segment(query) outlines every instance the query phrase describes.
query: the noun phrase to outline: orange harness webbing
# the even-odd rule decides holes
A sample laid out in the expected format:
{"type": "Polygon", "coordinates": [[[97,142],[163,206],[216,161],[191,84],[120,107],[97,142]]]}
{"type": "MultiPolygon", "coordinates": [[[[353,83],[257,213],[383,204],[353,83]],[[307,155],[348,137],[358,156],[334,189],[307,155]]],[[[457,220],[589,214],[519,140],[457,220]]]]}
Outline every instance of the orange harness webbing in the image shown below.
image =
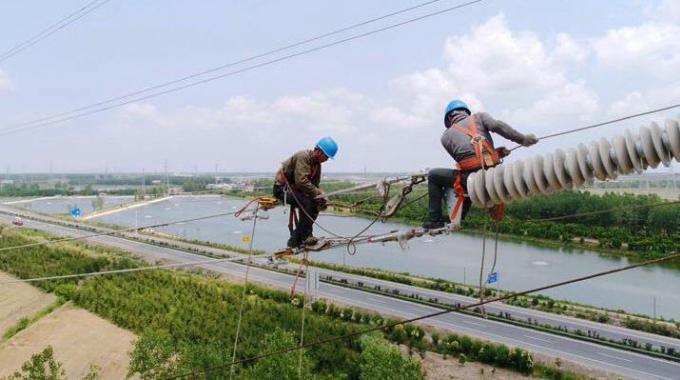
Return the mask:
{"type": "Polygon", "coordinates": [[[467,171],[474,170],[485,167],[491,167],[497,164],[500,160],[499,155],[487,139],[480,135],[477,126],[475,116],[471,115],[468,119],[470,120],[469,124],[467,128],[459,124],[452,125],[452,127],[470,137],[475,156],[461,161],[457,164],[457,169],[467,171]]]}
{"type": "MultiPolygon", "coordinates": [[[[462,206],[464,202],[465,195],[465,191],[462,185],[461,174],[462,171],[476,171],[480,169],[494,166],[500,162],[500,158],[497,152],[486,138],[478,133],[475,115],[469,115],[469,122],[467,128],[459,124],[452,125],[452,127],[471,138],[470,143],[472,144],[475,155],[466,159],[459,161],[456,166],[457,172],[454,180],[453,187],[457,196],[457,200],[450,217],[452,224],[456,225],[460,225],[462,218],[462,206]]],[[[493,219],[498,220],[503,217],[504,209],[504,204],[502,203],[489,210],[489,214],[493,219]]]]}

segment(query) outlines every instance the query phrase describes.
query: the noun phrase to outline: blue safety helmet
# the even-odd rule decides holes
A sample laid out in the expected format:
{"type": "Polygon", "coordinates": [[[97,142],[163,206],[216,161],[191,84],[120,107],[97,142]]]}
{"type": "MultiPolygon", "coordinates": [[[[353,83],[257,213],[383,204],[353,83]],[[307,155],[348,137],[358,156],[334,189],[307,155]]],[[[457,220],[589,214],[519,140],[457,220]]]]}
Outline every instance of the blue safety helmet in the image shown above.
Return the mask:
{"type": "Polygon", "coordinates": [[[316,145],[316,148],[319,148],[328,158],[333,159],[336,154],[338,150],[338,146],[336,142],[330,137],[322,137],[316,145]]]}
{"type": "Polygon", "coordinates": [[[448,128],[447,121],[447,116],[450,112],[458,110],[463,110],[467,112],[468,114],[472,114],[467,104],[460,100],[456,99],[449,102],[445,110],[444,119],[444,123],[446,128],[448,128]]]}

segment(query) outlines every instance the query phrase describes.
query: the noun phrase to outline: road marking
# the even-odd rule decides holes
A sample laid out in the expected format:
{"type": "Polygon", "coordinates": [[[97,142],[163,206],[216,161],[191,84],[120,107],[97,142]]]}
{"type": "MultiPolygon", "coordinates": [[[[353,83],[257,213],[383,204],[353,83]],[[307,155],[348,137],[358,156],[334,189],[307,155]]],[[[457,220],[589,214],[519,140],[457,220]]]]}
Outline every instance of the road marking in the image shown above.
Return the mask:
{"type": "Polygon", "coordinates": [[[622,358],[615,356],[599,352],[598,353],[599,355],[614,359],[620,360],[628,362],[632,362],[632,361],[628,359],[622,358]]]}
{"type": "Polygon", "coordinates": [[[477,326],[486,327],[484,324],[480,323],[467,321],[465,320],[461,320],[460,322],[468,324],[477,326]]]}
{"type": "MultiPolygon", "coordinates": [[[[619,368],[628,372],[633,372],[647,376],[647,377],[659,380],[673,380],[673,379],[652,373],[636,369],[632,367],[626,367],[609,362],[598,360],[587,356],[583,356],[578,354],[563,350],[553,349],[550,347],[539,346],[529,342],[523,341],[507,336],[486,332],[484,334],[491,337],[495,337],[497,342],[515,342],[514,344],[518,346],[526,346],[533,347],[538,350],[543,350],[551,352],[557,355],[563,355],[581,359],[587,361],[594,362],[606,366],[599,368],[606,369],[612,367],[619,368]]],[[[632,353],[626,353],[628,354],[642,357],[646,359],[650,359],[661,362],[665,364],[678,365],[673,362],[669,362],[640,354],[632,353]]],[[[441,321],[445,325],[449,325],[449,328],[454,330],[459,327],[449,322],[441,321]]],[[[577,342],[595,346],[595,343],[581,342],[577,341],[577,342]]],[[[570,338],[561,338],[567,340],[574,340],[570,338]]],[[[478,331],[471,330],[474,333],[478,333],[478,331]]]]}
{"type": "Polygon", "coordinates": [[[544,339],[528,335],[523,335],[524,337],[532,339],[543,342],[548,343],[554,343],[550,340],[544,339]]]}
{"type": "MultiPolygon", "coordinates": [[[[514,341],[520,346],[536,347],[538,349],[550,351],[560,354],[582,359],[583,360],[598,363],[607,367],[616,367],[626,371],[646,375],[658,379],[663,379],[670,380],[672,379],[656,375],[629,367],[623,367],[610,362],[600,361],[589,357],[583,356],[566,351],[554,350],[549,347],[543,347],[532,344],[525,341],[520,341],[510,337],[491,333],[484,331],[483,335],[494,336],[503,341],[514,341]]],[[[197,256],[193,254],[188,254],[183,252],[165,248],[154,247],[154,250],[158,250],[163,253],[151,256],[165,256],[169,254],[178,258],[184,256],[197,256]],[[172,251],[177,252],[173,255],[172,251]]],[[[667,364],[678,366],[678,364],[670,363],[654,358],[633,353],[626,353],[626,354],[667,364]]],[[[362,303],[355,298],[350,299],[334,295],[330,292],[329,295],[346,301],[349,304],[358,304],[359,308],[362,303]]],[[[109,242],[121,239],[114,237],[103,237],[101,239],[109,242]]],[[[449,325],[453,330],[459,327],[443,321],[442,321],[444,325],[449,325]]],[[[593,343],[577,342],[586,345],[599,346],[593,343]]],[[[62,228],[61,230],[68,231],[73,232],[72,228],[62,228]]],[[[393,309],[399,314],[406,314],[408,317],[408,313],[402,313],[397,309],[393,309]]],[[[142,246],[147,244],[142,243],[138,243],[134,245],[142,246]]],[[[630,361],[622,358],[614,357],[619,360],[630,361]]],[[[488,321],[493,325],[499,322],[488,321]]],[[[471,330],[471,328],[462,328],[465,330],[471,330]]],[[[406,303],[411,302],[397,300],[406,303]]],[[[286,287],[290,284],[285,283],[286,287]]],[[[607,356],[605,353],[600,355],[607,356]]],[[[573,339],[564,339],[568,341],[573,339]]],[[[563,339],[558,337],[558,340],[563,339]]],[[[472,330],[474,332],[479,332],[472,330]]]]}

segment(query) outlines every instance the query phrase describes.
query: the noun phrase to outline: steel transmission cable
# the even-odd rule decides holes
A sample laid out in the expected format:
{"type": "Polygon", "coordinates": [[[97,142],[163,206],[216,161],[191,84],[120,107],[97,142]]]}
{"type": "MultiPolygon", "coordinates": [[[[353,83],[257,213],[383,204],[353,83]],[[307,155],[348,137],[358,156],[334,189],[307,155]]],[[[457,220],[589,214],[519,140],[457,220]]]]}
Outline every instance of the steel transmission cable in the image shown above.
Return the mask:
{"type": "Polygon", "coordinates": [[[28,39],[18,44],[12,48],[0,54],[0,63],[1,63],[21,52],[29,48],[82,18],[102,6],[111,0],[95,0],[88,3],[76,11],[54,23],[28,39]]]}
{"type": "MultiPolygon", "coordinates": [[[[567,130],[543,136],[538,137],[539,141],[582,131],[596,128],[632,119],[653,114],[678,108],[680,108],[680,103],[676,103],[642,112],[627,115],[617,118],[581,127],[567,130]]],[[[512,151],[523,147],[521,144],[510,149],[512,151]]]]}
{"type": "Polygon", "coordinates": [[[156,270],[178,268],[188,267],[200,265],[227,262],[233,262],[243,260],[245,259],[242,257],[230,257],[226,258],[216,258],[198,261],[149,266],[113,270],[70,274],[21,279],[2,281],[0,285],[5,285],[19,283],[29,283],[56,280],[78,278],[94,277],[108,275],[132,273],[156,270]]]}
{"type": "Polygon", "coordinates": [[[221,79],[233,76],[294,58],[370,36],[376,34],[439,15],[476,4],[485,0],[474,0],[446,8],[403,21],[344,38],[289,54],[273,59],[228,72],[202,79],[182,85],[128,100],[97,108],[70,116],[66,116],[52,120],[52,119],[34,124],[30,122],[25,125],[19,125],[4,129],[0,129],[0,136],[2,136],[57,124],[113,109],[137,102],[176,92],[221,79]]]}
{"type": "Polygon", "coordinates": [[[502,301],[516,297],[551,289],[600,277],[630,270],[680,258],[680,253],[675,253],[664,257],[650,260],[635,264],[596,273],[534,288],[493,298],[486,299],[485,301],[466,305],[458,308],[448,308],[432,313],[403,320],[386,325],[373,327],[348,334],[319,340],[307,343],[301,346],[295,346],[285,349],[273,351],[236,361],[223,365],[205,369],[180,374],[164,378],[164,380],[171,380],[199,374],[206,374],[232,366],[255,361],[304,349],[315,347],[334,342],[357,337],[369,333],[386,329],[392,328],[396,326],[419,321],[443,315],[462,310],[465,310],[485,305],[490,303],[502,301]]]}
{"type": "MultiPolygon", "coordinates": [[[[64,242],[82,240],[94,237],[102,236],[115,235],[119,233],[136,231],[151,228],[155,228],[168,226],[176,224],[193,222],[196,221],[226,216],[234,215],[236,212],[229,212],[227,213],[221,213],[192,218],[145,226],[133,227],[105,232],[95,233],[87,235],[57,239],[43,242],[31,243],[15,246],[0,248],[0,252],[18,249],[34,247],[54,244],[64,242]]],[[[46,224],[51,222],[42,222],[46,224]]]]}
{"type": "MultiPolygon", "coordinates": [[[[249,274],[252,261],[254,242],[257,221],[258,219],[259,204],[257,204],[253,214],[253,222],[249,242],[248,257],[247,257],[243,288],[240,301],[238,317],[234,341],[232,357],[233,362],[236,358],[238,345],[244,310],[246,302],[246,297],[249,279],[249,274]]],[[[230,371],[229,380],[233,379],[234,373],[234,369],[233,365],[230,371]]]]}
{"type": "Polygon", "coordinates": [[[338,29],[283,46],[258,54],[241,59],[172,80],[155,85],[150,86],[122,95],[117,96],[73,109],[19,124],[13,127],[14,128],[38,123],[76,113],[107,104],[166,87],[218,71],[262,58],[284,51],[313,42],[385,19],[442,1],[443,0],[431,0],[381,16],[357,23],[338,29]]]}
{"type": "MultiPolygon", "coordinates": [[[[171,225],[215,218],[223,216],[235,215],[235,211],[227,213],[221,213],[186,219],[151,225],[127,228],[113,231],[97,233],[75,237],[71,237],[40,242],[0,248],[0,252],[24,248],[49,245],[64,242],[82,240],[94,237],[113,235],[120,233],[153,228],[163,227],[171,225]]],[[[543,222],[568,219],[576,217],[595,215],[625,210],[630,210],[646,208],[653,208],[665,206],[678,205],[680,201],[668,201],[642,205],[636,204],[616,207],[608,209],[585,212],[580,212],[572,214],[554,217],[538,218],[527,219],[518,221],[531,222],[543,222]]],[[[367,228],[366,228],[359,233],[363,233],[367,228]]],[[[370,223],[369,227],[374,223],[370,223]]],[[[346,238],[339,235],[342,238],[346,238]]]]}

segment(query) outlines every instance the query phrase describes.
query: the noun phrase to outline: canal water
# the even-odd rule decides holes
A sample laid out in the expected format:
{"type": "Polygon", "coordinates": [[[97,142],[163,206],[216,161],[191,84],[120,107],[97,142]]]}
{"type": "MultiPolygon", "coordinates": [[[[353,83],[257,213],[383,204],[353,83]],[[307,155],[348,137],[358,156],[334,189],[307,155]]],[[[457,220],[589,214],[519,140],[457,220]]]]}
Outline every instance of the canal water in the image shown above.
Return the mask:
{"type": "MultiPolygon", "coordinates": [[[[456,233],[451,235],[419,238],[410,241],[408,249],[402,250],[397,243],[359,245],[355,255],[350,256],[344,247],[313,254],[314,260],[409,273],[416,275],[442,278],[462,283],[474,284],[478,283],[482,241],[481,236],[456,233]]],[[[680,270],[657,265],[611,275],[547,291],[543,294],[582,303],[652,315],[656,304],[656,316],[680,319],[680,270]]],[[[518,291],[623,266],[630,264],[627,258],[605,256],[593,251],[549,248],[511,241],[499,241],[497,262],[498,282],[492,286],[507,290],[518,291]]],[[[101,217],[93,220],[130,226],[143,226],[237,210],[245,204],[245,200],[206,196],[196,197],[186,196],[101,217]]],[[[252,221],[243,221],[230,215],[217,218],[163,227],[159,231],[189,238],[219,242],[246,247],[242,240],[243,235],[251,233],[252,221]]],[[[288,216],[281,207],[267,212],[269,219],[258,221],[254,243],[256,249],[271,251],[284,247],[288,236],[287,224],[288,216]]],[[[340,235],[351,236],[363,229],[370,221],[362,218],[321,215],[318,220],[324,227],[340,235]]],[[[378,223],[370,229],[369,233],[382,233],[409,228],[405,225],[394,223],[378,223]]],[[[493,241],[490,237],[487,241],[486,268],[490,268],[493,258],[493,241]]],[[[315,236],[323,236],[327,234],[315,226],[315,236]]],[[[43,201],[35,201],[33,207],[40,210],[43,201]]],[[[62,212],[64,208],[57,207],[57,212],[62,212]]]]}
{"type": "MultiPolygon", "coordinates": [[[[81,211],[82,215],[86,215],[94,211],[97,204],[97,200],[95,196],[77,196],[73,197],[69,196],[57,196],[31,202],[19,203],[13,205],[17,207],[25,208],[44,213],[62,213],[69,214],[71,209],[78,207],[81,211]]],[[[104,196],[103,199],[103,208],[108,208],[117,206],[121,206],[134,201],[134,196],[104,196]]]]}

